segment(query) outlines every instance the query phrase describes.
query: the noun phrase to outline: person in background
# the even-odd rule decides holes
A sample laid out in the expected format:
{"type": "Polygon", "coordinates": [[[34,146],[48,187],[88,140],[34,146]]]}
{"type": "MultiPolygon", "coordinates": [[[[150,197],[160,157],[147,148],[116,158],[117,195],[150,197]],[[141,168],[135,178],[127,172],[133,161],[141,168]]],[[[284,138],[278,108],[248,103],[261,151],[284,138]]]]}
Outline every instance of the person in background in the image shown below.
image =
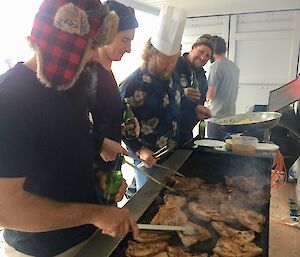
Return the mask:
{"type": "Polygon", "coordinates": [[[35,17],[29,41],[35,52],[35,56],[25,63],[19,63],[0,77],[0,203],[1,207],[0,218],[0,227],[4,228],[4,242],[1,242],[1,257],[24,256],[75,256],[93,235],[98,228],[102,229],[102,233],[112,236],[124,236],[130,229],[138,235],[138,228],[128,210],[97,205],[92,168],[94,151],[87,116],[87,104],[86,89],[81,72],[91,53],[91,47],[97,47],[107,43],[114,16],[97,0],[60,1],[44,0],[35,17]]]}
{"type": "Polygon", "coordinates": [[[211,111],[203,106],[206,100],[207,86],[207,79],[203,67],[212,56],[213,54],[213,40],[212,36],[208,34],[204,34],[198,38],[192,46],[192,48],[190,52],[184,54],[178,58],[175,71],[180,76],[180,84],[183,90],[181,109],[180,143],[182,145],[193,138],[192,131],[198,121],[211,117],[211,111]],[[201,111],[199,116],[194,110],[197,105],[201,111]]]}
{"type": "MultiPolygon", "coordinates": [[[[121,131],[122,118],[124,109],[124,104],[121,100],[116,80],[111,69],[112,61],[120,61],[125,53],[131,53],[131,43],[134,38],[135,29],[139,26],[135,16],[134,9],[126,6],[116,1],[110,0],[103,4],[108,7],[110,11],[114,11],[119,16],[118,31],[110,44],[101,47],[95,50],[91,61],[87,64],[85,73],[89,78],[88,92],[89,98],[89,108],[93,122],[93,132],[102,136],[102,140],[97,144],[101,145],[95,155],[95,171],[99,180],[98,184],[105,185],[105,174],[114,168],[116,155],[118,153],[126,154],[127,152],[121,145],[122,134],[121,131]]],[[[124,179],[120,190],[125,193],[127,186],[124,179]]],[[[97,191],[101,200],[101,191],[97,191]]],[[[122,197],[122,193],[118,196],[122,197]]]]}
{"type": "MultiPolygon", "coordinates": [[[[213,58],[215,61],[212,66],[210,72],[208,80],[208,89],[206,97],[207,99],[207,105],[211,110],[214,116],[220,117],[224,117],[228,116],[235,115],[237,94],[238,94],[239,78],[240,71],[236,64],[227,58],[226,57],[226,52],[227,50],[225,40],[221,37],[215,36],[213,37],[214,43],[214,53],[213,58]]],[[[208,138],[223,140],[226,135],[217,125],[213,123],[217,118],[212,118],[208,120],[207,128],[207,132],[208,138]]]]}

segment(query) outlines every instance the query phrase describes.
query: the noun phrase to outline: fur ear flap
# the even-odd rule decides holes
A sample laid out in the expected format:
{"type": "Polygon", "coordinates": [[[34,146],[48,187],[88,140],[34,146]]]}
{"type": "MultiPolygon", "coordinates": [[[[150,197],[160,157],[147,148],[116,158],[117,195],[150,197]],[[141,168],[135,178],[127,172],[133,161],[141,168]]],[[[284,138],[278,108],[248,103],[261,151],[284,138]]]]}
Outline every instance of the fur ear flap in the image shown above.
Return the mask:
{"type": "Polygon", "coordinates": [[[110,11],[108,15],[105,18],[102,25],[99,29],[98,32],[95,37],[94,42],[95,40],[95,45],[92,47],[96,47],[95,48],[110,44],[115,36],[118,30],[119,20],[119,18],[115,11],[110,11]]]}
{"type": "Polygon", "coordinates": [[[83,36],[89,33],[90,28],[87,15],[85,12],[78,7],[72,3],[68,3],[59,8],[56,13],[54,19],[54,26],[63,31],[68,33],[75,34],[80,35],[78,36],[83,36]]]}

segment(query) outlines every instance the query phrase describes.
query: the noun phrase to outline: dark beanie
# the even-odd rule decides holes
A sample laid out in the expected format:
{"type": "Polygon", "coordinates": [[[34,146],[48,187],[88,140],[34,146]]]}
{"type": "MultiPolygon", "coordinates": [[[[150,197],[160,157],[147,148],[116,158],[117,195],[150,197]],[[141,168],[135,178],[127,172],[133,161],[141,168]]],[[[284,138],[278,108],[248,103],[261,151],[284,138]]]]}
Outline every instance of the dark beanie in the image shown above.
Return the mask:
{"type": "Polygon", "coordinates": [[[192,47],[193,48],[199,45],[205,45],[211,49],[212,53],[214,53],[214,41],[212,36],[208,34],[203,34],[205,35],[200,36],[195,42],[192,47]]]}
{"type": "Polygon", "coordinates": [[[119,20],[118,31],[121,31],[134,29],[138,27],[138,23],[136,19],[134,9],[123,4],[119,2],[113,0],[109,0],[105,2],[104,5],[108,6],[110,11],[115,11],[119,18],[119,20]]]}

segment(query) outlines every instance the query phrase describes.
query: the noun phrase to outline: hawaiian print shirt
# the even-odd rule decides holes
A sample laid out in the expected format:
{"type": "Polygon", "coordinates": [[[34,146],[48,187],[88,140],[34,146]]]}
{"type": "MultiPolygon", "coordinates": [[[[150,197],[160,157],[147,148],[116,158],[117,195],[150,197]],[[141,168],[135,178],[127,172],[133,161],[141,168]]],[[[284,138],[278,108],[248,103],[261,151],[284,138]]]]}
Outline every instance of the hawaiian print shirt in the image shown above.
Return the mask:
{"type": "Polygon", "coordinates": [[[155,151],[164,146],[171,143],[176,143],[178,135],[178,126],[181,98],[179,80],[174,73],[169,81],[162,81],[150,75],[149,70],[139,68],[122,83],[120,87],[120,93],[122,98],[129,98],[131,107],[134,114],[140,123],[141,131],[139,138],[136,140],[127,140],[126,144],[130,149],[131,151],[135,152],[143,146],[155,151]]]}

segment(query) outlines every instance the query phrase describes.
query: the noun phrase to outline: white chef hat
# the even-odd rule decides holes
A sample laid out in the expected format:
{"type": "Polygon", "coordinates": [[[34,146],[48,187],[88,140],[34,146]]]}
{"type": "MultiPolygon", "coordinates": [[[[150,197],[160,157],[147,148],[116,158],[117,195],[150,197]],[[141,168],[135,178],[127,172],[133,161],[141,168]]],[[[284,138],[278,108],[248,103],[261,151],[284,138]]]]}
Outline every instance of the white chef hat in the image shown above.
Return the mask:
{"type": "Polygon", "coordinates": [[[186,10],[175,7],[166,5],[161,9],[159,16],[159,25],[153,36],[151,38],[151,44],[158,50],[162,53],[168,56],[172,56],[176,54],[180,51],[181,46],[181,42],[186,20],[186,10]]]}

